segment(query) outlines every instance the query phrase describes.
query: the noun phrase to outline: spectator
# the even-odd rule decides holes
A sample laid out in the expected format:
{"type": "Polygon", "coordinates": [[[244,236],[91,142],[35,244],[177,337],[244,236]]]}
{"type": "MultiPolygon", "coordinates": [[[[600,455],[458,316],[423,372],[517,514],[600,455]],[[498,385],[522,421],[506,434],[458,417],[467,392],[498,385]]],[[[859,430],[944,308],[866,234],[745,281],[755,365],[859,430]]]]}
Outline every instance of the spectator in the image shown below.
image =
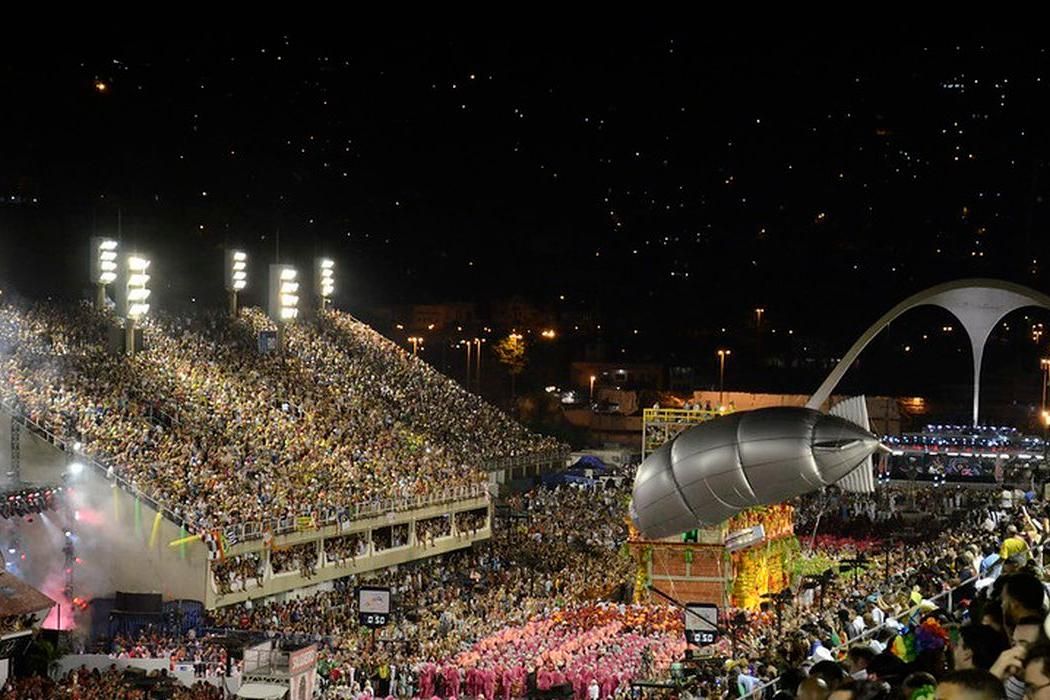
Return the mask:
{"type": "Polygon", "coordinates": [[[1004,696],[1004,690],[1001,681],[990,673],[980,669],[966,669],[952,672],[941,679],[936,688],[936,700],[1001,700],[1004,696]]]}

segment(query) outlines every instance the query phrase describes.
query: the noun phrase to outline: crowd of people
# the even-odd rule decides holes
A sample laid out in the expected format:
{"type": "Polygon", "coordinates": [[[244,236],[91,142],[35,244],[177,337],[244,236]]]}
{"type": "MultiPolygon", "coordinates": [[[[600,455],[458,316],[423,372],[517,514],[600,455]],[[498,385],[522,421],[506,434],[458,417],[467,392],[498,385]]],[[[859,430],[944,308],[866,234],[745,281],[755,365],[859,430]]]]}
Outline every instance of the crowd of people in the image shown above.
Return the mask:
{"type": "Polygon", "coordinates": [[[11,678],[0,688],[0,700],[146,700],[152,697],[167,697],[173,700],[224,700],[226,696],[223,688],[204,682],[198,682],[189,687],[176,683],[164,671],[148,674],[125,671],[113,667],[104,671],[82,669],[71,671],[58,681],[42,676],[11,678]]]}
{"type": "Polygon", "coordinates": [[[261,585],[264,576],[263,559],[258,553],[251,552],[233,556],[213,563],[212,568],[213,576],[221,594],[233,592],[235,584],[238,590],[243,590],[249,581],[254,581],[256,585],[261,585]]]}
{"type": "MultiPolygon", "coordinates": [[[[599,609],[603,601],[622,600],[633,568],[621,549],[628,535],[624,514],[628,488],[593,489],[563,486],[555,489],[539,489],[508,500],[508,516],[498,520],[491,543],[437,558],[400,566],[367,580],[369,584],[391,586],[394,601],[392,621],[374,638],[358,624],[358,613],[352,593],[359,580],[354,577],[341,580],[331,589],[300,598],[252,603],[215,610],[208,621],[210,627],[261,631],[266,633],[300,636],[322,645],[322,674],[332,693],[361,694],[367,684],[377,695],[393,694],[405,698],[420,693],[427,668],[440,668],[443,679],[454,669],[465,679],[470,669],[481,670],[488,661],[470,668],[462,653],[491,635],[513,634],[507,630],[535,630],[531,623],[573,610],[599,609]]],[[[639,664],[648,636],[642,633],[626,648],[617,634],[595,640],[593,655],[577,661],[581,673],[589,663],[592,675],[603,665],[601,658],[619,658],[625,654],[639,664]]],[[[531,688],[544,681],[543,664],[538,657],[529,665],[520,660],[531,688]]],[[[650,642],[653,663],[662,663],[668,649],[675,648],[668,637],[650,642]]],[[[556,639],[529,633],[537,647],[552,648],[556,639]]]]}
{"type": "MultiPolygon", "coordinates": [[[[579,698],[623,697],[634,679],[666,676],[684,654],[681,616],[668,607],[629,604],[625,595],[634,569],[620,550],[627,536],[624,511],[628,488],[563,487],[539,489],[510,498],[504,516],[496,519],[491,544],[386,571],[367,582],[391,587],[394,601],[392,622],[375,637],[359,625],[353,590],[360,581],[353,577],[340,580],[331,589],[296,598],[251,602],[214,611],[206,623],[213,628],[249,630],[317,642],[321,649],[319,668],[329,697],[462,695],[510,698],[567,684],[579,698]]],[[[726,663],[683,684],[693,695],[739,697],[775,678],[781,689],[813,663],[841,660],[844,668],[870,654],[888,654],[902,643],[901,627],[920,628],[926,614],[944,603],[936,594],[952,589],[956,605],[952,619],[979,599],[975,576],[992,576],[1005,567],[1011,573],[1034,568],[1039,548],[1015,525],[1022,511],[1003,511],[998,493],[966,490],[928,502],[924,546],[901,553],[899,548],[873,547],[864,566],[831,576],[809,576],[798,579],[790,598],[755,611],[726,610],[721,623],[726,635],[709,651],[726,663]]],[[[814,497],[800,500],[800,536],[809,528],[808,515],[828,510],[829,504],[814,497]]],[[[834,509],[851,514],[873,496],[835,495],[834,509]]],[[[836,551],[814,552],[836,562],[863,549],[842,547],[845,536],[838,538],[836,551]]],[[[1032,505],[1025,523],[1038,523],[1042,514],[1032,505]]],[[[982,612],[995,612],[995,602],[988,602],[982,612]]]]}
{"type": "Polygon", "coordinates": [[[272,549],[270,553],[270,562],[273,573],[278,574],[297,571],[304,577],[309,579],[316,575],[317,559],[317,548],[316,543],[310,542],[279,549],[272,549]]]}
{"type": "Polygon", "coordinates": [[[695,697],[752,697],[756,700],[797,697],[806,700],[833,700],[947,697],[949,692],[980,693],[966,698],[994,700],[1004,696],[1016,700],[1025,695],[1026,657],[1042,664],[1029,648],[1046,641],[1043,629],[1046,607],[1042,565],[1042,539],[1050,529],[1049,510],[1031,494],[1006,500],[998,489],[942,488],[909,493],[883,488],[874,495],[824,494],[800,500],[797,534],[805,542],[820,516],[833,533],[834,551],[827,551],[849,566],[797,580],[793,591],[753,612],[729,611],[724,623],[729,633],[713,650],[724,663],[697,673],[687,684],[686,694],[695,697]],[[872,498],[885,510],[891,500],[923,520],[910,525],[898,516],[869,518],[872,498]],[[875,545],[850,546],[850,527],[863,536],[855,542],[875,545]],[[879,523],[879,539],[865,539],[873,523],[879,523]],[[989,676],[974,672],[973,658],[989,676]],[[867,561],[853,559],[863,553],[867,561]]]}
{"type": "MultiPolygon", "coordinates": [[[[940,680],[951,683],[970,658],[999,676],[1011,700],[1023,697],[1024,654],[1016,648],[1026,638],[1034,650],[1042,638],[1042,606],[1041,533],[1050,529],[1046,508],[1035,499],[1006,509],[998,491],[963,490],[915,495],[928,509],[920,525],[922,546],[880,546],[895,537],[897,520],[884,521],[883,539],[871,548],[849,545],[849,533],[837,533],[833,549],[809,553],[836,562],[863,553],[867,562],[841,571],[798,578],[789,594],[752,611],[726,609],[721,621],[724,637],[695,662],[696,674],[683,670],[684,644],[681,615],[670,607],[627,603],[634,565],[621,550],[628,534],[624,517],[628,486],[541,488],[511,497],[495,520],[493,538],[488,544],[384,571],[367,582],[392,588],[393,619],[377,636],[359,625],[353,590],[362,580],[351,576],[318,593],[256,602],[213,610],[206,623],[212,628],[245,630],[319,643],[323,697],[519,697],[566,687],[580,700],[628,697],[634,680],[672,677],[681,697],[827,700],[833,692],[877,693],[871,697],[917,700],[940,680]]],[[[874,496],[845,494],[811,496],[798,501],[800,539],[804,540],[818,514],[864,519],[868,500],[892,497],[878,491],[874,496]]],[[[191,659],[201,657],[185,639],[117,640],[114,655],[191,659]]]]}
{"type": "Polygon", "coordinates": [[[483,464],[490,459],[560,449],[557,442],[533,433],[349,315],[334,311],[288,327],[286,353],[259,354],[256,336],[271,324],[257,309],[245,309],[236,320],[217,313],[190,318],[157,317],[145,323],[145,349],[130,358],[107,350],[109,318],[85,306],[19,305],[8,303],[0,307],[0,386],[4,399],[60,437],[75,443],[198,531],[429,494],[484,482],[483,464]]]}
{"type": "MultiPolygon", "coordinates": [[[[1042,549],[1050,512],[1031,490],[940,487],[850,494],[831,489],[795,502],[796,531],[806,558],[823,569],[796,575],[792,588],[754,610],[722,610],[722,638],[686,663],[681,614],[666,606],[630,602],[637,568],[624,551],[629,477],[620,484],[540,488],[510,497],[496,515],[489,543],[369,575],[367,582],[392,588],[393,619],[376,635],[360,625],[353,589],[365,579],[349,577],[310,591],[211,611],[206,625],[318,642],[323,693],[329,697],[518,697],[566,686],[580,700],[626,697],[634,680],[671,676],[681,697],[825,700],[860,700],[943,698],[1050,700],[1042,549]]],[[[559,448],[522,427],[344,313],[328,312],[288,328],[286,354],[261,355],[256,334],[270,325],[260,311],[247,309],[236,320],[217,315],[153,319],[146,327],[147,349],[129,358],[107,351],[106,317],[88,308],[0,305],[0,392],[28,417],[94,456],[198,530],[415,495],[481,482],[484,460],[559,448]]],[[[270,550],[270,570],[315,578],[320,557],[338,562],[409,543],[409,526],[399,524],[326,540],[270,550]]],[[[0,700],[12,697],[141,698],[141,678],[111,670],[73,672],[60,681],[20,678],[3,689],[0,700]]],[[[119,658],[160,658],[200,668],[225,661],[201,639],[154,636],[114,640],[110,653],[119,658]]],[[[263,557],[249,553],[216,561],[213,570],[220,593],[249,589],[265,577],[263,557]]],[[[476,531],[487,523],[487,510],[417,521],[416,541],[428,549],[442,537],[476,531]]],[[[177,689],[175,697],[208,700],[222,692],[201,686],[177,689]]]]}

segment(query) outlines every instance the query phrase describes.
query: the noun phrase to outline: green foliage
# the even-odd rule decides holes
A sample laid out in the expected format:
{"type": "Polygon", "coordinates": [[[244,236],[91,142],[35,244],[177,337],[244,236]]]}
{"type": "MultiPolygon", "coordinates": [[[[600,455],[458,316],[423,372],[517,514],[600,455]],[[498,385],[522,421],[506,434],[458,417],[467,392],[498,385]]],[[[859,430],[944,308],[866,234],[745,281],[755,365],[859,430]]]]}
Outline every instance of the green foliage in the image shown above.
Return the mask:
{"type": "Polygon", "coordinates": [[[504,365],[512,376],[521,374],[527,364],[525,339],[520,335],[513,333],[495,344],[493,350],[499,362],[504,365]]]}

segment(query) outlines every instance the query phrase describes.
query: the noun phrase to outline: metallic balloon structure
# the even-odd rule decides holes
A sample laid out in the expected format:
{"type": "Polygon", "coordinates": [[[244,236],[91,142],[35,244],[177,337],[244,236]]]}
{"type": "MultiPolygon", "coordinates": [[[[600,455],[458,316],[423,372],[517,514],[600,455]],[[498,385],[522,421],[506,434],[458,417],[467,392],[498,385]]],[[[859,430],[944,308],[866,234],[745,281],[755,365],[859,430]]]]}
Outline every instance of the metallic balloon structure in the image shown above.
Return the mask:
{"type": "Polygon", "coordinates": [[[717,524],[750,507],[781,502],[839,481],[879,449],[879,442],[873,433],[843,418],[803,407],[776,407],[729,414],[687,429],[647,457],[639,468],[634,485],[630,516],[646,538],[660,538],[675,535],[701,526],[717,524]]]}

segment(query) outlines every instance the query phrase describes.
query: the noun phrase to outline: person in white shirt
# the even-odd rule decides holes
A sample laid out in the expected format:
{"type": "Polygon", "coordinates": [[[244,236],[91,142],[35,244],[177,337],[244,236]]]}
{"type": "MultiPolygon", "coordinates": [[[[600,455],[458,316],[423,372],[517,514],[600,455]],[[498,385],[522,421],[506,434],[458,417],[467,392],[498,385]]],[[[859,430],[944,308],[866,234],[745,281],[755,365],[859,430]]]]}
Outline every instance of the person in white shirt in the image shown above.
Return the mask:
{"type": "Polygon", "coordinates": [[[828,661],[834,661],[834,657],[830,651],[826,648],[820,640],[816,640],[815,645],[812,649],[811,658],[818,662],[827,660],[828,661]]]}
{"type": "Polygon", "coordinates": [[[592,678],[588,687],[588,700],[598,700],[600,695],[600,687],[596,679],[592,678]]]}
{"type": "Polygon", "coordinates": [[[860,636],[866,630],[866,625],[862,616],[858,613],[854,617],[847,627],[847,634],[851,640],[860,636]]]}

